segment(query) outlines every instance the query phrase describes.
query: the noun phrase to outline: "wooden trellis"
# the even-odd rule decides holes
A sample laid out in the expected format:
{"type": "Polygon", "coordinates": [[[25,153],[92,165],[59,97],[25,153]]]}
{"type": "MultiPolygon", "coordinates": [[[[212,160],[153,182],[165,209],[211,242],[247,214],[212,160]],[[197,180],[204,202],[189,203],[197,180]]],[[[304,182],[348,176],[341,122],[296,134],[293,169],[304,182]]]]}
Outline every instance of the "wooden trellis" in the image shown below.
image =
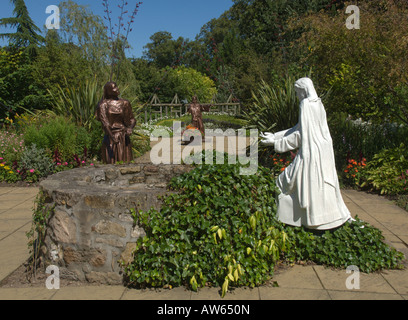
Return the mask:
{"type": "MultiPolygon", "coordinates": [[[[189,103],[182,103],[176,93],[171,103],[162,103],[155,93],[150,102],[146,105],[144,109],[145,117],[145,123],[154,120],[159,120],[165,117],[176,118],[181,116],[187,113],[187,108],[189,103]]],[[[214,104],[210,111],[211,112],[226,112],[231,113],[235,115],[239,114],[241,110],[241,104],[238,102],[234,102],[233,96],[231,94],[226,102],[222,103],[218,103],[215,97],[213,97],[212,102],[202,104],[214,104]]]]}

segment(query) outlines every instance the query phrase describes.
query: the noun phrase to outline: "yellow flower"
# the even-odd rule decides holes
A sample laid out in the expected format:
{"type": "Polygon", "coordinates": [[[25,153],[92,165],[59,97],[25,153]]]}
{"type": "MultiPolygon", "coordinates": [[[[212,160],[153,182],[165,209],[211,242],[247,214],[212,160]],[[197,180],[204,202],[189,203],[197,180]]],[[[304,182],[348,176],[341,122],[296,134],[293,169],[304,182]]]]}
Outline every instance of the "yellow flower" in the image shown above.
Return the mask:
{"type": "Polygon", "coordinates": [[[0,165],[0,167],[4,167],[5,166],[2,162],[0,165]]]}
{"type": "Polygon", "coordinates": [[[15,173],[13,171],[9,171],[10,175],[11,174],[15,173]]]}
{"type": "Polygon", "coordinates": [[[8,166],[4,166],[5,171],[6,170],[10,170],[10,167],[8,166]]]}

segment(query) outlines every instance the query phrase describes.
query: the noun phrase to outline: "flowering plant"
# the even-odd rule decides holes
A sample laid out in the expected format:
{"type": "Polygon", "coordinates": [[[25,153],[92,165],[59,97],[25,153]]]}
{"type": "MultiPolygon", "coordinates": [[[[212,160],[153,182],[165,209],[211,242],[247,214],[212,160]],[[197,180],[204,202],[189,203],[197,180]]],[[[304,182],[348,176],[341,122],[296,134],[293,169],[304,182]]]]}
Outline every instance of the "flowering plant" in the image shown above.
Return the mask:
{"type": "Polygon", "coordinates": [[[273,161],[272,164],[272,172],[275,177],[281,174],[291,163],[297,154],[291,151],[290,153],[284,154],[274,154],[270,155],[271,160],[273,161]]]}
{"type": "Polygon", "coordinates": [[[364,179],[364,168],[365,170],[367,159],[363,158],[359,161],[357,161],[353,159],[348,159],[348,164],[345,170],[344,169],[345,177],[345,181],[349,184],[355,186],[360,186],[364,179]]]}
{"type": "Polygon", "coordinates": [[[201,131],[197,128],[189,124],[181,133],[183,143],[184,142],[192,142],[195,138],[196,137],[202,136],[202,135],[201,131]]]}

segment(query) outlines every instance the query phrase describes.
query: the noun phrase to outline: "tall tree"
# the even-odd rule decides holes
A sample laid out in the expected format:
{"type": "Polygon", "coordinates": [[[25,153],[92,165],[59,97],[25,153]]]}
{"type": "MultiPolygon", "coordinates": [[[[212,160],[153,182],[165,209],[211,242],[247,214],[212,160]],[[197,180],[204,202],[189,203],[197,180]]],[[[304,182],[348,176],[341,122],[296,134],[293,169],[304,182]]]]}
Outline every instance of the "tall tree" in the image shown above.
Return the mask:
{"type": "Polygon", "coordinates": [[[35,47],[44,42],[44,38],[39,34],[41,31],[34,23],[30,16],[26,5],[24,0],[10,0],[14,6],[13,14],[16,15],[13,17],[0,19],[0,26],[5,27],[9,27],[16,28],[16,32],[12,33],[1,33],[0,36],[1,39],[7,38],[11,46],[18,48],[25,48],[31,49],[35,47]]]}

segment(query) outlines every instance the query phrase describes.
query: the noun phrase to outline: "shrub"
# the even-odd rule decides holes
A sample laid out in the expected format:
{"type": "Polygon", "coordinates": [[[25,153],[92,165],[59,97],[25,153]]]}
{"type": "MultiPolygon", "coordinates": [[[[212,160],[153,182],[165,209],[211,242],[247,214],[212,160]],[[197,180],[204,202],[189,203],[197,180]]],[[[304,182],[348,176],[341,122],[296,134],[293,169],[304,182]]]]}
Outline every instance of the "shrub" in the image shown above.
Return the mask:
{"type": "Polygon", "coordinates": [[[95,109],[102,96],[102,87],[97,83],[96,78],[90,81],[86,80],[84,84],[69,87],[66,78],[65,81],[65,88],[63,88],[59,85],[57,85],[57,94],[54,95],[49,89],[48,93],[52,96],[53,110],[58,116],[70,116],[77,125],[82,127],[83,126],[88,129],[91,129],[95,118],[95,109]]]}
{"type": "Polygon", "coordinates": [[[24,142],[23,135],[15,132],[0,130],[0,156],[7,164],[12,165],[14,161],[18,161],[24,149],[24,142]]]}
{"type": "Polygon", "coordinates": [[[408,149],[403,143],[397,148],[384,150],[378,154],[374,156],[373,160],[369,162],[365,173],[366,181],[360,186],[364,187],[368,186],[375,190],[380,191],[381,194],[395,195],[398,194],[404,194],[408,193],[408,149]]]}
{"type": "Polygon", "coordinates": [[[3,161],[2,163],[0,159],[0,182],[4,181],[9,183],[13,183],[19,181],[20,179],[20,177],[17,171],[12,168],[4,163],[3,161]]]}
{"type": "Polygon", "coordinates": [[[386,149],[398,147],[401,143],[408,144],[408,130],[406,126],[401,126],[391,123],[376,124],[367,122],[357,121],[352,121],[344,114],[339,113],[329,118],[329,125],[332,138],[336,161],[339,170],[344,171],[349,164],[349,159],[357,159],[360,163],[363,157],[370,160],[377,154],[386,149]]]}
{"type": "Polygon", "coordinates": [[[285,233],[275,227],[272,221],[276,207],[274,199],[277,191],[274,180],[270,178],[269,170],[261,167],[254,176],[240,176],[239,165],[225,165],[200,166],[191,172],[173,179],[170,186],[180,192],[168,196],[161,211],[151,210],[147,212],[135,214],[135,221],[146,230],[147,236],[137,242],[137,248],[134,254],[134,261],[126,267],[125,271],[130,284],[142,286],[161,286],[168,285],[175,286],[186,285],[195,290],[209,283],[222,287],[223,296],[230,286],[244,285],[253,287],[263,283],[273,275],[275,261],[279,259],[281,252],[285,250],[285,233]]]}
{"type": "Polygon", "coordinates": [[[132,146],[133,154],[135,158],[139,157],[143,155],[151,149],[150,142],[150,137],[141,133],[137,132],[134,132],[130,137],[132,144],[132,146]]]}
{"type": "Polygon", "coordinates": [[[403,254],[390,247],[383,242],[384,238],[382,232],[357,218],[355,222],[345,224],[339,228],[332,230],[321,232],[313,232],[305,230],[304,228],[286,227],[284,229],[287,234],[291,244],[290,249],[286,255],[287,259],[296,260],[312,261],[316,263],[338,268],[343,268],[354,265],[358,267],[360,271],[368,273],[385,269],[393,269],[402,268],[401,262],[404,258],[403,254]]]}
{"type": "Polygon", "coordinates": [[[361,161],[357,161],[353,159],[348,160],[348,165],[344,171],[344,180],[348,185],[356,187],[361,185],[364,179],[364,174],[366,166],[366,159],[362,157],[361,161]]]}
{"type": "Polygon", "coordinates": [[[28,147],[34,144],[39,148],[46,150],[49,156],[52,156],[57,151],[61,158],[61,161],[69,161],[74,158],[75,155],[82,155],[85,149],[89,149],[90,143],[90,138],[85,128],[76,126],[75,124],[63,117],[51,117],[30,126],[26,129],[24,136],[25,143],[28,147]]]}
{"type": "Polygon", "coordinates": [[[32,144],[32,145],[26,148],[22,154],[21,159],[19,164],[21,169],[31,173],[30,170],[35,170],[39,177],[44,177],[48,175],[54,171],[55,164],[49,156],[44,149],[37,148],[36,144],[32,144]]]}
{"type": "Polygon", "coordinates": [[[253,98],[254,102],[244,114],[248,124],[254,126],[262,132],[275,132],[291,128],[297,124],[299,116],[299,105],[294,86],[296,79],[294,77],[288,76],[282,84],[274,88],[262,80],[257,93],[253,93],[253,98]]]}

